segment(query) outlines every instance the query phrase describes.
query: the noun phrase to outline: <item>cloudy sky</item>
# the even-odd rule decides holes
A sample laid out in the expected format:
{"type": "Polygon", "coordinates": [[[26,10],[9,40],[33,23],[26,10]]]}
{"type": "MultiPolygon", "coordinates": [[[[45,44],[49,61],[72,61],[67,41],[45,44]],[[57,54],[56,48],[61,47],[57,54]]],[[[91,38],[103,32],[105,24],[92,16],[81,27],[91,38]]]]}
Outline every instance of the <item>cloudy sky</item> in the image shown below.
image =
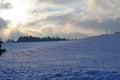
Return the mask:
{"type": "Polygon", "coordinates": [[[21,35],[30,35],[43,37],[44,36],[58,36],[56,35],[63,37],[75,37],[84,38],[82,37],[97,35],[105,33],[105,29],[108,28],[109,32],[111,33],[115,31],[120,31],[120,1],[118,0],[0,0],[0,36],[2,39],[6,39],[11,38],[16,39],[21,35]]]}

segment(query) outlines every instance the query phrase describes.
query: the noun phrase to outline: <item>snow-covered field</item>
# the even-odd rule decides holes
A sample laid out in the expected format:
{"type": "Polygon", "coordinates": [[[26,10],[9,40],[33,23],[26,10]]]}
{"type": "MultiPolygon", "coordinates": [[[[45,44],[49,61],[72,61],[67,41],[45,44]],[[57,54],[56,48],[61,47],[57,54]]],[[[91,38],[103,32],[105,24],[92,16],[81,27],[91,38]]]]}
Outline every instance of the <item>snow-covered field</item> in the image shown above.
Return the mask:
{"type": "Polygon", "coordinates": [[[3,54],[0,58],[0,80],[120,80],[120,34],[114,34],[110,35],[99,36],[83,39],[77,41],[73,41],[55,42],[48,42],[30,43],[8,43],[6,44],[6,48],[8,51],[3,54]]]}

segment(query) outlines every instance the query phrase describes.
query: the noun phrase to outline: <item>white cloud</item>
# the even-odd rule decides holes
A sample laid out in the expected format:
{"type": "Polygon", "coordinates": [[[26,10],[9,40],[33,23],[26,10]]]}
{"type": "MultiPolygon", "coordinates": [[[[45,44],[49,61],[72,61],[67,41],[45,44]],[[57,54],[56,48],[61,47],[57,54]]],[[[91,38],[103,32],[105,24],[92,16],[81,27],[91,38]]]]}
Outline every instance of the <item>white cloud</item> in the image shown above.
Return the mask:
{"type": "MultiPolygon", "coordinates": [[[[106,27],[111,29],[113,31],[111,32],[118,31],[120,30],[119,26],[120,26],[119,20],[120,22],[120,14],[119,16],[120,10],[120,5],[119,0],[27,0],[25,1],[23,0],[24,5],[28,5],[25,11],[26,11],[27,14],[25,20],[20,22],[21,25],[22,23],[22,31],[20,30],[23,34],[30,34],[39,36],[44,35],[46,35],[51,34],[48,32],[52,32],[52,34],[56,35],[57,34],[61,35],[67,33],[74,33],[78,32],[85,35],[91,35],[100,34],[104,33],[104,30],[106,27]]],[[[13,2],[11,1],[10,1],[11,3],[13,2]]],[[[19,27],[18,29],[20,29],[19,27]]]]}
{"type": "Polygon", "coordinates": [[[98,20],[99,22],[104,21],[110,19],[115,19],[120,18],[120,14],[119,16],[120,10],[120,5],[119,0],[87,0],[85,8],[83,11],[84,12],[80,12],[82,13],[80,14],[83,20],[98,20]]]}

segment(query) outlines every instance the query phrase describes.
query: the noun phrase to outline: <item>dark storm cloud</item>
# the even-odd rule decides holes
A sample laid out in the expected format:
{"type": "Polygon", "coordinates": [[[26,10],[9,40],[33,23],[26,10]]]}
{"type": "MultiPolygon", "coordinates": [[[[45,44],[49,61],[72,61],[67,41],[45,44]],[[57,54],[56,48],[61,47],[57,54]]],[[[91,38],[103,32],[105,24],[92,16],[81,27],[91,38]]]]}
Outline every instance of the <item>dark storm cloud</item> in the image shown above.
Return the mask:
{"type": "Polygon", "coordinates": [[[0,30],[5,29],[7,27],[8,23],[8,22],[1,18],[0,19],[0,30]]]}

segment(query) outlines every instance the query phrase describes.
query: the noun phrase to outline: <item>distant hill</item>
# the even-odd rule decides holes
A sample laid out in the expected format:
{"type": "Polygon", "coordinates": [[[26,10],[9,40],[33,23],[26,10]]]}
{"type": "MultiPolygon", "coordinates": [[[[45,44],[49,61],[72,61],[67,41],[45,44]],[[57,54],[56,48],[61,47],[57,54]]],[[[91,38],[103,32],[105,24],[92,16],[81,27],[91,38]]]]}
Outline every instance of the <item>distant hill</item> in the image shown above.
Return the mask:
{"type": "Polygon", "coordinates": [[[113,34],[109,34],[105,35],[107,34],[103,35],[95,36],[82,39],[83,40],[91,41],[96,42],[102,42],[100,43],[104,42],[108,43],[112,42],[116,42],[120,41],[120,34],[115,34],[117,33],[113,34]]]}

